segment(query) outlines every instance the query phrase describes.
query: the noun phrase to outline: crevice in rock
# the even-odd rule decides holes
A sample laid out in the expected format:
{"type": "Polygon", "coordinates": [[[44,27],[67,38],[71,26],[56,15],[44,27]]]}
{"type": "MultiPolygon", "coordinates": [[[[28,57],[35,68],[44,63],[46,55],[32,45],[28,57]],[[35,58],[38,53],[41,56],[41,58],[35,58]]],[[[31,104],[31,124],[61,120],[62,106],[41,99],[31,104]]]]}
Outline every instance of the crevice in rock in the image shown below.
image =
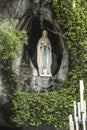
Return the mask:
{"type": "MultiPolygon", "coordinates": [[[[21,30],[26,30],[29,38],[29,44],[23,47],[23,51],[21,48],[21,51],[22,55],[19,55],[15,61],[15,70],[17,70],[18,74],[18,79],[20,79],[20,84],[17,84],[15,88],[13,85],[14,84],[9,84],[8,88],[8,91],[6,91],[6,94],[3,90],[2,92],[4,96],[5,94],[6,100],[2,101],[3,104],[1,105],[8,103],[9,105],[9,99],[8,95],[12,94],[13,89],[17,90],[30,92],[35,91],[41,92],[44,91],[50,91],[58,88],[61,86],[61,82],[63,82],[66,78],[66,77],[68,70],[68,66],[69,62],[68,58],[68,54],[65,42],[63,38],[59,35],[57,34],[62,34],[62,30],[59,24],[54,17],[52,9],[50,7],[50,2],[51,4],[52,0],[6,0],[0,0],[0,21],[1,21],[6,18],[9,20],[9,18],[14,18],[14,24],[16,29],[21,30]],[[48,31],[48,36],[50,40],[52,48],[52,65],[51,69],[52,73],[52,77],[47,79],[46,78],[37,77],[38,69],[37,66],[37,45],[38,41],[42,34],[42,30],[45,29],[48,31]],[[46,87],[44,83],[44,88],[43,85],[41,82],[42,80],[43,84],[45,79],[45,82],[47,81],[46,87]],[[37,78],[37,82],[40,82],[38,83],[36,84],[35,80],[36,76],[37,78]],[[41,16],[43,19],[43,21],[41,21],[41,16]],[[19,64],[17,64],[17,59],[19,62],[19,64]],[[39,83],[40,85],[42,85],[43,86],[39,86],[39,83]]],[[[4,88],[2,84],[2,78],[0,79],[1,85],[1,89],[4,88]]],[[[4,71],[7,73],[9,73],[10,72],[4,71]]],[[[8,74],[9,79],[10,77],[10,75],[8,74]]],[[[5,112],[8,113],[9,110],[5,112]]],[[[6,108],[7,109],[8,109],[7,105],[6,108]]],[[[16,71],[15,74],[17,74],[16,71]]],[[[0,119],[2,118],[1,116],[0,119]]],[[[0,123],[1,125],[1,121],[0,123]]]]}
{"type": "MultiPolygon", "coordinates": [[[[62,37],[54,32],[60,32],[62,33],[60,28],[55,19],[53,19],[51,10],[49,9],[51,8],[46,8],[47,12],[46,14],[45,10],[46,9],[41,7],[41,9],[36,11],[38,12],[34,15],[34,14],[30,17],[29,18],[27,17],[24,19],[22,19],[22,23],[23,24],[18,24],[22,26],[19,26],[21,30],[26,28],[29,39],[29,43],[28,45],[24,47],[24,51],[23,56],[27,54],[25,54],[27,51],[28,58],[26,58],[31,60],[31,62],[29,62],[28,66],[26,65],[27,70],[29,73],[28,72],[27,79],[29,79],[25,81],[31,81],[33,84],[34,87],[35,85],[35,79],[32,78],[32,76],[34,77],[38,75],[37,58],[37,44],[40,37],[41,39],[42,33],[42,32],[44,29],[47,30],[48,34],[48,37],[51,43],[52,51],[52,61],[51,70],[52,76],[55,76],[59,83],[65,80],[66,75],[68,71],[68,54],[65,46],[65,42],[62,37]],[[41,21],[41,16],[44,19],[42,20],[41,21]],[[31,71],[29,69],[28,71],[28,68],[32,70],[31,71]],[[28,75],[32,75],[30,77],[28,75]],[[31,67],[32,65],[33,67],[33,68],[31,67]],[[31,72],[33,73],[31,74],[30,72],[31,72]],[[41,11],[42,9],[42,13],[41,11]],[[33,79],[34,81],[32,81],[33,79]]],[[[30,88],[32,88],[31,82],[30,85],[28,82],[27,86],[31,86],[30,88]]],[[[25,67],[24,69],[26,70],[25,67]]],[[[21,23],[21,21],[19,22],[21,23]]],[[[24,84],[26,84],[25,82],[24,84]]]]}
{"type": "Polygon", "coordinates": [[[62,58],[62,48],[61,48],[59,39],[57,35],[52,32],[53,30],[54,32],[53,27],[53,26],[49,21],[45,20],[44,19],[43,28],[42,30],[41,25],[40,19],[39,17],[35,17],[32,23],[32,27],[31,28],[30,33],[28,33],[29,37],[29,43],[27,47],[29,55],[33,63],[37,70],[37,59],[36,61],[37,57],[37,45],[38,41],[42,34],[41,34],[43,29],[46,29],[48,32],[48,36],[50,40],[52,48],[52,62],[53,60],[51,70],[52,71],[52,75],[56,74],[60,66],[62,58]]]}

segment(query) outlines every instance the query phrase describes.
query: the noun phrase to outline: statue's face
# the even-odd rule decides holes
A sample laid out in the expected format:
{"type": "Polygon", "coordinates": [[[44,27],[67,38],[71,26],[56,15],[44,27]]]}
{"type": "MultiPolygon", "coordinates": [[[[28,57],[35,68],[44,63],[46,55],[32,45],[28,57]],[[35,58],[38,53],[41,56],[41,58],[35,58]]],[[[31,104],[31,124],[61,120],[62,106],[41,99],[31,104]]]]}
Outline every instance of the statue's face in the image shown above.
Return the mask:
{"type": "Polygon", "coordinates": [[[42,34],[44,37],[47,37],[48,35],[47,31],[45,29],[42,34]]]}

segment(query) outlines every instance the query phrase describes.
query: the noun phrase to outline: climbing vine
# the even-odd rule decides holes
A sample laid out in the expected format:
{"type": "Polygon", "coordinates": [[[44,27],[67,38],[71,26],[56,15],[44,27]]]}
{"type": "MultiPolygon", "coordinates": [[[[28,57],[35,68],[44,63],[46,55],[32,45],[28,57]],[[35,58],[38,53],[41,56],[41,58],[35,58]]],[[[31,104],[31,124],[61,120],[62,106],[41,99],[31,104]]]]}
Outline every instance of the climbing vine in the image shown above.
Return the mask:
{"type": "Polygon", "coordinates": [[[69,73],[67,77],[67,79],[63,85],[66,86],[70,86],[74,85],[74,86],[78,83],[79,79],[84,79],[86,82],[86,75],[87,71],[86,71],[87,66],[86,65],[87,59],[87,55],[85,54],[87,50],[87,18],[87,11],[86,9],[87,5],[84,1],[82,5],[81,4],[79,0],[76,1],[76,6],[77,7],[73,8],[72,2],[64,2],[64,0],[60,1],[62,2],[58,2],[54,1],[53,8],[56,15],[57,20],[61,27],[63,33],[61,34],[64,39],[65,39],[67,46],[67,47],[69,54],[69,66],[70,64],[69,69],[69,73]]]}
{"type": "Polygon", "coordinates": [[[72,8],[72,3],[64,0],[59,1],[59,2],[55,0],[52,7],[56,15],[57,22],[59,23],[62,30],[62,34],[59,34],[65,39],[67,46],[67,47],[69,54],[69,60],[70,64],[69,69],[69,73],[66,80],[63,84],[61,88],[56,91],[37,94],[38,93],[29,93],[17,92],[13,95],[12,106],[12,112],[13,114],[10,119],[17,126],[22,126],[20,125],[29,126],[37,126],[41,124],[43,124],[47,125],[52,124],[56,127],[60,129],[64,129],[68,130],[69,126],[68,121],[68,115],[72,113],[73,113],[73,101],[75,100],[79,100],[79,80],[84,78],[85,84],[86,87],[87,83],[86,77],[87,73],[87,46],[87,42],[86,38],[87,32],[87,23],[86,6],[85,4],[82,8],[78,0],[77,2],[77,6],[76,8],[72,8]]]}
{"type": "Polygon", "coordinates": [[[0,32],[0,61],[8,61],[6,60],[10,61],[14,60],[16,57],[16,56],[20,49],[21,45],[26,44],[27,44],[27,39],[26,32],[24,31],[19,31],[15,29],[11,29],[7,30],[5,29],[1,29],[0,32]]]}
{"type": "Polygon", "coordinates": [[[28,39],[26,31],[23,30],[21,31],[15,29],[13,24],[12,20],[8,19],[10,20],[5,19],[7,20],[2,20],[4,21],[0,22],[0,70],[2,74],[3,78],[3,82],[8,90],[12,92],[14,90],[11,90],[15,87],[8,88],[7,86],[13,85],[11,86],[13,86],[18,82],[18,78],[16,74],[13,72],[12,68],[13,60],[15,60],[23,45],[28,43],[28,39]]]}
{"type": "Polygon", "coordinates": [[[10,118],[11,122],[16,126],[18,127],[23,126],[31,126],[33,127],[41,125],[39,124],[48,125],[53,125],[57,128],[61,129],[65,129],[68,130],[68,116],[72,111],[73,113],[73,100],[79,99],[78,98],[78,91],[73,88],[69,88],[66,92],[66,90],[65,88],[61,89],[59,89],[59,91],[48,92],[42,93],[32,93],[22,92],[18,91],[14,93],[12,98],[13,98],[11,102],[12,106],[11,113],[12,111],[12,116],[10,118]],[[74,96],[76,93],[77,97],[74,96]],[[71,90],[71,94],[70,92],[71,90]],[[77,91],[77,93],[75,92],[77,91]]]}

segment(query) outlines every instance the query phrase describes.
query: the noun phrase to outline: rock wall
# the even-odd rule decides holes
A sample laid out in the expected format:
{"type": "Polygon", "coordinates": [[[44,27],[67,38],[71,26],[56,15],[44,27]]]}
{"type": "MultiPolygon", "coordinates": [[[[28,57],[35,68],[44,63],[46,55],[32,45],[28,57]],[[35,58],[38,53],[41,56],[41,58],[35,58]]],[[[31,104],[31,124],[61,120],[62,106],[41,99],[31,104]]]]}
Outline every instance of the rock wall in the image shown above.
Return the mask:
{"type": "Polygon", "coordinates": [[[10,18],[11,17],[15,19],[20,19],[22,16],[23,18],[23,16],[25,12],[28,8],[30,5],[30,0],[14,0],[16,1],[12,0],[1,0],[0,3],[0,20],[4,19],[5,18],[10,18]]]}
{"type": "MultiPolygon", "coordinates": [[[[46,22],[47,20],[51,25],[53,27],[51,31],[49,28],[50,27],[46,27],[48,28],[50,32],[53,31],[60,31],[58,32],[62,33],[62,31],[59,25],[53,15],[53,14],[52,10],[49,5],[52,1],[53,0],[0,0],[0,21],[6,19],[9,21],[11,18],[13,21],[13,28],[16,28],[20,30],[26,30],[29,35],[30,33],[33,19],[36,17],[41,18],[39,17],[43,16],[46,22]]],[[[9,105],[9,98],[11,95],[7,93],[12,93],[13,89],[15,90],[17,89],[23,91],[27,91],[27,92],[35,90],[37,91],[41,91],[40,88],[36,87],[35,86],[35,75],[36,77],[38,73],[37,70],[33,64],[31,57],[29,55],[29,50],[28,46],[26,46],[21,48],[20,52],[17,57],[13,62],[12,69],[16,75],[17,75],[20,82],[21,83],[16,86],[18,87],[11,88],[10,89],[11,83],[10,86],[4,86],[3,79],[2,81],[3,77],[0,67],[0,106],[2,110],[1,115],[3,112],[3,116],[0,116],[0,120],[4,120],[2,121],[6,123],[6,119],[9,119],[8,110],[6,110],[9,105]],[[8,114],[8,118],[7,116],[8,114]]],[[[58,71],[54,77],[52,77],[51,82],[54,90],[56,87],[60,86],[60,82],[62,82],[65,80],[67,72],[68,72],[68,53],[65,44],[64,40],[58,36],[60,40],[60,46],[62,58],[61,58],[62,60],[59,68],[58,71]],[[57,82],[54,81],[58,80],[57,81],[57,82]]],[[[2,125],[1,121],[0,124],[2,125]]],[[[4,126],[5,123],[3,123],[4,126]]],[[[5,28],[5,25],[4,26],[5,28]]]]}

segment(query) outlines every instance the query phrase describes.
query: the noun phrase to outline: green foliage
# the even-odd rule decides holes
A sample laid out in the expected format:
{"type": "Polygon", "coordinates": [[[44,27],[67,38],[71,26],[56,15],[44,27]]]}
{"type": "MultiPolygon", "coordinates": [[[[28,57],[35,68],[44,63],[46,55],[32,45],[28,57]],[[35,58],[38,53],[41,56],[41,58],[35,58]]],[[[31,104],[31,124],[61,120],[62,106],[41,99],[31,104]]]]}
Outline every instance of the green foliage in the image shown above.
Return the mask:
{"type": "MultiPolygon", "coordinates": [[[[23,44],[27,44],[28,39],[25,31],[19,31],[15,29],[13,29],[9,27],[6,28],[8,29],[4,28],[3,27],[2,25],[0,31],[0,61],[11,61],[16,58],[17,53],[19,52],[23,44]]],[[[0,24],[1,25],[1,22],[0,24]]]]}
{"type": "Polygon", "coordinates": [[[68,128],[69,123],[68,118],[69,114],[73,113],[73,100],[78,100],[79,97],[78,96],[79,91],[78,86],[76,90],[74,87],[72,87],[67,89],[65,88],[59,89],[59,91],[48,92],[42,93],[32,93],[20,92],[18,91],[13,94],[12,103],[11,101],[12,107],[12,113],[13,113],[11,117],[10,118],[11,122],[13,122],[16,126],[20,127],[18,126],[37,126],[41,124],[48,125],[53,124],[55,127],[65,129],[67,130],[68,128]]]}
{"type": "Polygon", "coordinates": [[[76,8],[73,8],[72,6],[72,2],[66,2],[63,0],[61,0],[59,3],[55,2],[54,2],[53,6],[54,12],[55,10],[57,20],[61,27],[63,32],[61,35],[65,40],[67,45],[67,47],[69,54],[69,60],[70,64],[69,69],[69,73],[67,77],[67,79],[64,83],[63,86],[70,87],[68,86],[73,86],[77,85],[78,81],[81,79],[83,79],[85,83],[86,81],[87,65],[86,66],[87,60],[87,54],[86,56],[87,48],[87,39],[86,41],[87,33],[87,12],[86,7],[87,5],[85,3],[83,7],[80,6],[80,4],[79,0],[76,1],[76,8]]]}
{"type": "Polygon", "coordinates": [[[27,31],[22,30],[24,31],[21,31],[14,29],[13,21],[9,19],[9,20],[6,19],[1,22],[0,23],[0,58],[1,72],[3,76],[3,82],[8,90],[8,85],[9,86],[10,85],[12,85],[13,87],[9,88],[10,91],[12,92],[14,88],[15,85],[16,86],[18,85],[16,84],[20,81],[19,80],[16,74],[13,72],[12,67],[12,63],[13,61],[22,49],[23,45],[28,43],[28,38],[26,32],[27,31]]]}
{"type": "MultiPolygon", "coordinates": [[[[65,39],[67,46],[67,47],[69,54],[70,67],[69,73],[66,80],[63,84],[61,88],[57,91],[42,93],[39,94],[35,93],[30,93],[18,92],[14,93],[12,101],[12,115],[10,118],[12,122],[18,126],[23,126],[21,125],[28,126],[37,126],[41,124],[52,124],[56,126],[57,128],[61,128],[67,130],[68,128],[68,116],[73,113],[73,102],[74,100],[78,101],[79,99],[79,79],[83,79],[85,83],[85,89],[87,93],[87,81],[86,77],[87,73],[87,42],[86,38],[87,32],[87,24],[86,5],[82,6],[81,8],[78,0],[77,2],[77,6],[76,8],[72,8],[72,3],[64,0],[62,0],[58,2],[55,0],[53,4],[53,8],[55,12],[57,20],[58,24],[59,23],[63,33],[60,35],[65,39]]],[[[85,92],[85,96],[87,100],[87,95],[85,92]]]]}
{"type": "Polygon", "coordinates": [[[0,21],[0,29],[5,29],[6,30],[13,29],[15,27],[14,20],[15,19],[9,18],[10,19],[6,18],[4,20],[0,21]]]}

